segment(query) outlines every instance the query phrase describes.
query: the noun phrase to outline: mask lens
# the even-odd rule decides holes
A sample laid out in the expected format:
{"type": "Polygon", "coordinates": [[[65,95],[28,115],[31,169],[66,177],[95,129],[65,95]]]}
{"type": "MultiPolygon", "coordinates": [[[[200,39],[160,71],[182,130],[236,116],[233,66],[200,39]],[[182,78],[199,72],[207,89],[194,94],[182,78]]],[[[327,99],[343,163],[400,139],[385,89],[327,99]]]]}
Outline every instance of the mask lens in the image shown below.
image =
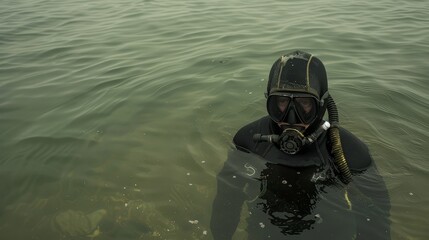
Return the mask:
{"type": "Polygon", "coordinates": [[[297,97],[295,98],[294,99],[294,104],[296,111],[300,118],[303,123],[308,124],[310,123],[316,118],[317,114],[317,104],[315,99],[311,97],[297,97]]]}
{"type": "Polygon", "coordinates": [[[273,95],[268,98],[267,105],[267,109],[269,114],[273,120],[280,122],[283,120],[286,114],[291,100],[290,97],[284,96],[279,96],[273,95]]]}

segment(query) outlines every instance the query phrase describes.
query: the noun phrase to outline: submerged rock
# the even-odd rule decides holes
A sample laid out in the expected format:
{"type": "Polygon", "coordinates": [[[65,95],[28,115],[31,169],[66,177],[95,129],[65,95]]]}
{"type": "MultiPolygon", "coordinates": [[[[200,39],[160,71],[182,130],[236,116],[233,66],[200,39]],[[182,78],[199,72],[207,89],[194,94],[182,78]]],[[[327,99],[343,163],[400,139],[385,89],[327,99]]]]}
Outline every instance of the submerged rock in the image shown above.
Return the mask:
{"type": "Polygon", "coordinates": [[[82,236],[95,237],[99,235],[100,233],[98,226],[100,222],[106,215],[107,211],[103,209],[100,209],[88,214],[86,214],[80,211],[70,210],[65,211],[60,213],[54,217],[53,222],[56,230],[65,235],[72,236],[82,236]]]}

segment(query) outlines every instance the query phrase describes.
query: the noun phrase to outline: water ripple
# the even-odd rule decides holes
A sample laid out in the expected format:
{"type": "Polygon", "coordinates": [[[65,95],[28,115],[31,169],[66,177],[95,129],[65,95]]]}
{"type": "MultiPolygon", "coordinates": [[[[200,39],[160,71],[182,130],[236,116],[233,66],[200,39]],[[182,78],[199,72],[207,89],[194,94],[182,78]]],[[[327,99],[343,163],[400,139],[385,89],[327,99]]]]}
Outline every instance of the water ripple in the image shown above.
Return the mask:
{"type": "MultiPolygon", "coordinates": [[[[189,229],[189,211],[181,211],[172,217],[170,212],[178,207],[198,206],[193,211],[204,227],[208,197],[214,193],[214,176],[223,163],[233,135],[239,127],[266,114],[263,94],[272,62],[287,51],[302,49],[314,53],[325,63],[330,81],[330,90],[339,107],[341,124],[367,142],[392,194],[392,226],[394,238],[418,238],[425,229],[421,221],[427,193],[423,185],[414,183],[427,181],[426,144],[429,140],[428,127],[428,74],[426,60],[429,53],[428,4],[424,1],[369,1],[347,2],[335,0],[322,2],[313,0],[303,2],[267,1],[231,1],[211,2],[196,0],[182,2],[164,1],[85,1],[81,0],[61,1],[36,0],[28,1],[14,1],[4,0],[0,12],[0,164],[8,184],[16,184],[16,189],[12,191],[4,184],[6,195],[1,205],[27,198],[63,195],[83,191],[83,198],[102,193],[101,200],[126,194],[122,199],[153,202],[152,213],[162,215],[162,220],[151,220],[172,228],[175,220],[183,231],[173,236],[201,236],[189,229]],[[139,192],[123,193],[123,186],[137,183],[142,186],[139,192]],[[187,172],[195,175],[192,186],[188,185],[187,172]],[[8,170],[16,172],[19,180],[15,183],[8,170]],[[408,211],[416,220],[397,214],[408,211]],[[85,188],[80,185],[84,180],[92,187],[85,188]],[[410,190],[419,198],[409,195],[410,190]]],[[[80,205],[89,208],[91,204],[81,200],[80,205]]],[[[159,231],[166,236],[171,233],[159,231]]]]}

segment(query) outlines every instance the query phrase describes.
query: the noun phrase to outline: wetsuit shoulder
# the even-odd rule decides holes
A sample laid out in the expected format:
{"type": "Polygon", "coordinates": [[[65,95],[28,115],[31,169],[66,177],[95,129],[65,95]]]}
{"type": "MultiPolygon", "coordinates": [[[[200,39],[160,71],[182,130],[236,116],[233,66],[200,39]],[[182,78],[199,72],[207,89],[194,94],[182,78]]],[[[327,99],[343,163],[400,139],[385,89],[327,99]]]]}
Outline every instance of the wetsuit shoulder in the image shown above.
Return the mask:
{"type": "Polygon", "coordinates": [[[238,130],[233,139],[233,142],[238,150],[244,151],[247,152],[252,152],[256,146],[256,144],[253,140],[253,135],[258,133],[265,134],[270,134],[270,132],[269,128],[271,119],[270,120],[269,116],[266,116],[259,119],[244,126],[238,130]]]}
{"type": "Polygon", "coordinates": [[[340,135],[342,147],[347,161],[349,166],[350,170],[355,171],[362,171],[367,169],[371,165],[373,161],[368,148],[367,145],[349,131],[343,128],[340,128],[340,135]]]}

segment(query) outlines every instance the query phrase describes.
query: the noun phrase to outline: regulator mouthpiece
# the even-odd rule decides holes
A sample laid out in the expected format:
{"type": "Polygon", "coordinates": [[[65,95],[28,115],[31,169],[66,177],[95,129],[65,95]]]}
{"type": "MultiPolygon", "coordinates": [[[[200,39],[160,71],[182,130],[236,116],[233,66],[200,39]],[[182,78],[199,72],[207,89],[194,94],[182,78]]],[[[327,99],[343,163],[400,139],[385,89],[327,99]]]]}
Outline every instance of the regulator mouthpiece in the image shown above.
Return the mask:
{"type": "Polygon", "coordinates": [[[305,139],[303,134],[297,130],[292,128],[289,128],[284,130],[280,137],[281,141],[279,142],[280,150],[288,154],[296,154],[306,143],[305,139]]]}
{"type": "Polygon", "coordinates": [[[320,135],[328,129],[330,128],[330,123],[326,121],[313,133],[306,137],[299,131],[293,128],[289,128],[285,129],[281,135],[269,135],[255,134],[252,139],[256,142],[269,142],[277,144],[282,151],[288,154],[295,154],[301,150],[303,146],[313,144],[311,143],[315,142],[320,135]]]}

